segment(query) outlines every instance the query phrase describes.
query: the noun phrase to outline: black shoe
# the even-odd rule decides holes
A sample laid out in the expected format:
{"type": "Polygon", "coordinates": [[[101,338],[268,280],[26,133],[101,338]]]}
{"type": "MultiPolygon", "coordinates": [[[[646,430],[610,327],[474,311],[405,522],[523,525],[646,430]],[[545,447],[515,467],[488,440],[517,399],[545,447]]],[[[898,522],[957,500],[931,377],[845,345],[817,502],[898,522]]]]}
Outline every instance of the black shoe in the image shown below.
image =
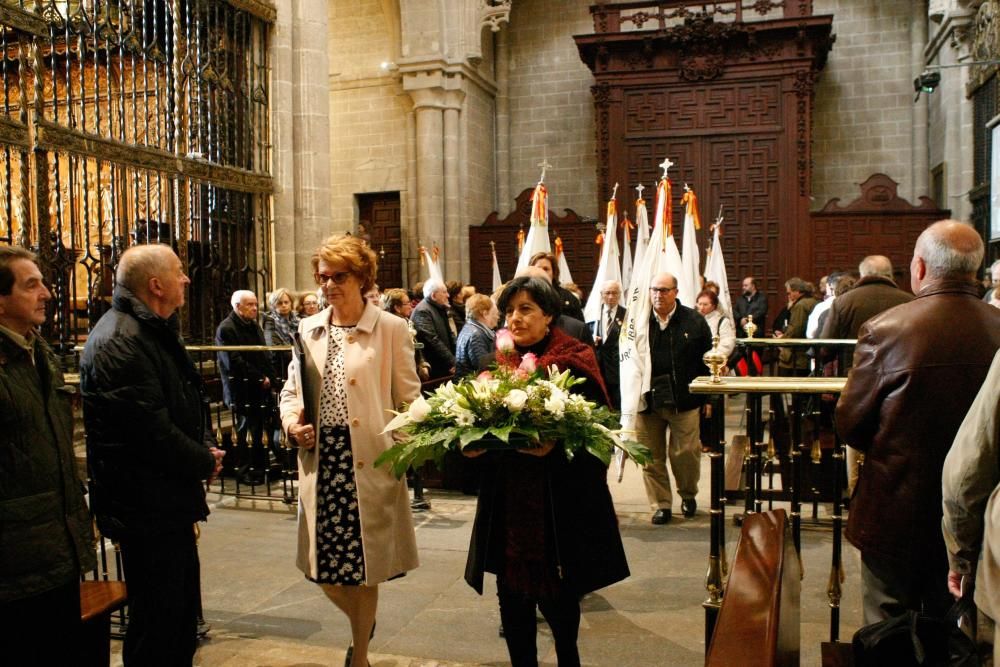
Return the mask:
{"type": "MultiPolygon", "coordinates": [[[[345,657],[345,667],[350,667],[351,662],[353,654],[353,641],[349,646],[346,652],[345,657]]],[[[374,636],[377,624],[377,620],[374,620],[369,639],[371,640],[374,636]]]]}
{"type": "Polygon", "coordinates": [[[430,510],[431,506],[430,502],[423,498],[414,498],[410,503],[411,510],[416,511],[421,511],[430,510]]]}
{"type": "Polygon", "coordinates": [[[686,518],[690,518],[694,517],[697,509],[697,504],[695,498],[682,500],[682,510],[683,514],[686,518]]]}
{"type": "Polygon", "coordinates": [[[201,640],[206,639],[211,628],[211,627],[203,618],[199,618],[197,622],[197,626],[196,633],[197,638],[201,640]]]}
{"type": "Polygon", "coordinates": [[[655,525],[662,525],[670,522],[672,518],[672,514],[671,509],[657,509],[654,513],[650,522],[655,525]]]}

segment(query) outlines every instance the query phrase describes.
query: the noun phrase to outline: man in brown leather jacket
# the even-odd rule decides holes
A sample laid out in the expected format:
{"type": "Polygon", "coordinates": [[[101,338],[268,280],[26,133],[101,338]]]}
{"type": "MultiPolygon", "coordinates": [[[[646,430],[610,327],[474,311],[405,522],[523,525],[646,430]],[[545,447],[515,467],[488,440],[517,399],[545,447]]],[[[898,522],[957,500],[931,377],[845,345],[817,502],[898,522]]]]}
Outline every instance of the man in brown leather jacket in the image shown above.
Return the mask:
{"type": "Polygon", "coordinates": [[[911,285],[917,298],[874,317],[862,326],[849,379],[836,407],[837,429],[847,443],[867,454],[851,503],[846,538],[861,551],[864,618],[867,624],[913,609],[942,616],[952,602],[946,586],[948,562],[941,531],[941,479],[944,460],[963,419],[984,380],[1000,343],[1000,311],[980,301],[974,277],[983,257],[983,241],[970,225],[947,219],[931,225],[918,237],[910,267],[911,285]]]}

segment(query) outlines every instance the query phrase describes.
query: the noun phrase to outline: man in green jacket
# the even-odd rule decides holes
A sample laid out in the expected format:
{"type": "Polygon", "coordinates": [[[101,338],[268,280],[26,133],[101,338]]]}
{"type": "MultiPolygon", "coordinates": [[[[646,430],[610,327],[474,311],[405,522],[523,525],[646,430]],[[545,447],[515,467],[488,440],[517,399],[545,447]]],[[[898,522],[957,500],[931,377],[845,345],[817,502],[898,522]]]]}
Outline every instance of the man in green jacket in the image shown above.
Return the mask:
{"type": "Polygon", "coordinates": [[[54,354],[35,329],[46,320],[46,304],[51,298],[32,253],[19,247],[0,247],[0,536],[0,629],[11,639],[4,648],[4,660],[13,665],[68,665],[78,662],[80,645],[80,573],[96,566],[92,525],[82,485],[77,475],[73,450],[72,387],[67,387],[54,354]]]}

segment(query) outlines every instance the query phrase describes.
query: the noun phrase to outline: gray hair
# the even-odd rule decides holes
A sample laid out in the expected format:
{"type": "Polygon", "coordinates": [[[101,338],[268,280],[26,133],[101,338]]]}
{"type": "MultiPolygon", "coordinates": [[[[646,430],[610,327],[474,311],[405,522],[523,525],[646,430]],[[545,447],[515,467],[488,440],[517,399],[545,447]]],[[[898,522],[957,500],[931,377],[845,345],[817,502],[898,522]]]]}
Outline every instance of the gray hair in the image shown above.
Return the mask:
{"type": "Polygon", "coordinates": [[[287,296],[293,304],[295,300],[291,292],[287,288],[279,287],[269,294],[267,299],[269,308],[270,310],[275,311],[278,303],[281,299],[283,297],[287,296]]]}
{"type": "Polygon", "coordinates": [[[991,264],[990,269],[990,273],[991,277],[1000,274],[1000,259],[997,259],[991,264]]]}
{"type": "Polygon", "coordinates": [[[243,289],[234,291],[231,297],[231,305],[235,311],[244,298],[249,297],[256,298],[256,294],[252,291],[243,289]]]}
{"type": "Polygon", "coordinates": [[[617,280],[609,280],[605,281],[601,287],[601,293],[602,293],[613,287],[617,287],[619,292],[623,292],[622,284],[617,280]]]}
{"type": "Polygon", "coordinates": [[[940,279],[944,278],[974,275],[983,260],[984,246],[979,233],[965,234],[966,239],[958,238],[951,230],[955,226],[941,223],[968,224],[957,221],[940,221],[931,225],[920,234],[915,245],[914,254],[923,259],[929,277],[940,279]]]}
{"type": "Polygon", "coordinates": [[[809,284],[804,280],[798,277],[793,277],[786,281],[785,285],[786,289],[799,292],[806,296],[812,293],[809,284]]]}
{"type": "Polygon", "coordinates": [[[422,292],[425,299],[430,299],[433,294],[438,291],[447,289],[444,283],[436,279],[432,278],[424,282],[422,292]]]}
{"type": "Polygon", "coordinates": [[[891,262],[888,257],[881,255],[872,255],[864,258],[859,265],[859,272],[861,277],[872,276],[876,276],[889,279],[893,279],[893,271],[891,262]]]}
{"type": "Polygon", "coordinates": [[[116,281],[137,296],[143,296],[148,294],[148,287],[150,279],[159,275],[166,267],[167,258],[175,256],[171,246],[164,244],[142,244],[130,247],[121,256],[116,272],[116,281]]]}

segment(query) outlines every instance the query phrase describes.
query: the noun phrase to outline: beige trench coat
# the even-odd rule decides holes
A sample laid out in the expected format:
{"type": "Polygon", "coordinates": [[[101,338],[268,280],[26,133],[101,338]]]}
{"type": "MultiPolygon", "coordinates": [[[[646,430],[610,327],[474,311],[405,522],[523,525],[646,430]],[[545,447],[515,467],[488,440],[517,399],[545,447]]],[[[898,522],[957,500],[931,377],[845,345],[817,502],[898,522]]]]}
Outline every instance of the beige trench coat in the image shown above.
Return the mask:
{"type": "MultiPolygon", "coordinates": [[[[1000,621],[1000,352],[997,353],[983,385],[964,420],[945,461],[943,472],[943,512],[942,529],[948,551],[950,570],[962,574],[975,573],[976,583],[975,600],[980,609],[995,621],[1000,621]]],[[[993,648],[1000,654],[1000,645],[993,648]]],[[[996,630],[1000,636],[1000,623],[996,630]]]]}
{"type": "MultiPolygon", "coordinates": [[[[391,435],[380,433],[393,415],[389,412],[419,397],[420,385],[414,366],[414,347],[405,321],[368,303],[353,335],[348,337],[345,352],[345,370],[349,424],[356,477],[367,584],[374,585],[419,566],[406,480],[397,480],[386,467],[374,468],[375,458],[394,444],[391,435]]],[[[302,340],[304,367],[301,375],[297,357],[289,365],[287,381],[280,394],[280,413],[284,430],[297,423],[306,403],[310,405],[307,414],[319,416],[319,400],[326,358],[331,309],[327,309],[300,321],[298,332],[302,340]]],[[[317,450],[300,449],[298,455],[299,483],[297,567],[310,577],[317,578],[316,525],[317,450]]]]}

